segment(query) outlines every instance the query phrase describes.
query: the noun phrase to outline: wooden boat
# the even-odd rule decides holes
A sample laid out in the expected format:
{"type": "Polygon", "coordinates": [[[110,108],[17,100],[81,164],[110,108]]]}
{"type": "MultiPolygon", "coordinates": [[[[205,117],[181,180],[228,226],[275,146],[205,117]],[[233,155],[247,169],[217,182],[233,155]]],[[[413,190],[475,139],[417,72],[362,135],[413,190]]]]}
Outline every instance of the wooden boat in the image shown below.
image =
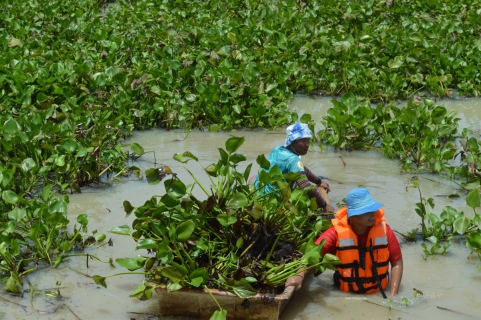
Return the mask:
{"type": "MultiPolygon", "coordinates": [[[[247,299],[243,299],[230,292],[213,289],[210,290],[213,295],[223,309],[227,311],[227,319],[238,320],[277,320],[294,296],[294,287],[288,286],[282,293],[277,295],[269,294],[258,294],[255,296],[247,299]]],[[[202,289],[183,288],[177,291],[172,292],[168,292],[165,287],[157,287],[156,290],[159,301],[160,309],[160,316],[177,316],[190,317],[200,319],[209,319],[212,315],[219,307],[206,290],[202,289]]]]}
{"type": "MultiPolygon", "coordinates": [[[[255,296],[248,299],[243,299],[232,293],[215,289],[209,289],[222,308],[227,311],[227,319],[232,320],[278,320],[283,311],[287,306],[294,296],[294,287],[289,286],[279,295],[259,293],[255,296]]],[[[164,287],[161,286],[156,288],[159,301],[160,311],[160,316],[179,316],[200,319],[209,319],[215,311],[219,310],[218,305],[205,289],[183,288],[177,291],[170,292],[164,287]]],[[[324,199],[329,203],[331,202],[326,191],[320,187],[319,189],[324,199]]]]}

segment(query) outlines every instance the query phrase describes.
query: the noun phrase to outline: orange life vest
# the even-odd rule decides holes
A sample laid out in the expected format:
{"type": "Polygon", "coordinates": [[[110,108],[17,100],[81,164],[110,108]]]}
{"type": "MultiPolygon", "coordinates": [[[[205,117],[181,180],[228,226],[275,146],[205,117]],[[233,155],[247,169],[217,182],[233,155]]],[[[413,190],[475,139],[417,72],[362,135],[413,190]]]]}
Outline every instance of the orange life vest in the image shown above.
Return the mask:
{"type": "Polygon", "coordinates": [[[384,212],[382,208],[376,212],[373,226],[369,230],[366,247],[362,247],[357,235],[352,230],[349,225],[346,206],[337,211],[336,218],[332,220],[333,225],[337,233],[338,238],[336,245],[336,254],[343,264],[337,266],[339,274],[340,288],[342,291],[358,293],[369,293],[379,291],[382,286],[381,293],[386,288],[388,281],[388,275],[389,255],[384,212]]]}

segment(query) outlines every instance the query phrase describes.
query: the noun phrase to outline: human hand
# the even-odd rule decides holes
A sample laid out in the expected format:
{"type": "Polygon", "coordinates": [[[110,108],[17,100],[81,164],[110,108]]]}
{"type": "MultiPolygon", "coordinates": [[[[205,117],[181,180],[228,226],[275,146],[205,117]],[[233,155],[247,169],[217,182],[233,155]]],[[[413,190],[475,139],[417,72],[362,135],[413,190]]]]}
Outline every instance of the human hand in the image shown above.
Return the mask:
{"type": "Polygon", "coordinates": [[[295,291],[297,291],[302,288],[302,283],[304,279],[304,275],[300,274],[297,274],[293,276],[289,278],[288,278],[285,284],[286,288],[288,286],[293,286],[295,291]]]}
{"type": "Polygon", "coordinates": [[[327,205],[323,208],[323,212],[335,212],[335,208],[329,204],[325,204],[327,205]]]}
{"type": "Polygon", "coordinates": [[[325,189],[327,193],[331,191],[328,183],[324,181],[322,181],[320,185],[318,186],[323,188],[325,189]]]}

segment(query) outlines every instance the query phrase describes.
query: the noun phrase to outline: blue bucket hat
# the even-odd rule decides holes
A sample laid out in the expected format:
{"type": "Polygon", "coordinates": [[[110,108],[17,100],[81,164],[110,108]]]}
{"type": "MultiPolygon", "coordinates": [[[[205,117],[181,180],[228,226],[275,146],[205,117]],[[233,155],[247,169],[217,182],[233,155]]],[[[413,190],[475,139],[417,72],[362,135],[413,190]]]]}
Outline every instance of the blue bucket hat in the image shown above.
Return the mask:
{"type": "Polygon", "coordinates": [[[366,188],[357,188],[350,191],[346,197],[346,202],[348,218],[370,212],[374,212],[378,210],[382,207],[382,204],[374,200],[366,188]]]}
{"type": "Polygon", "coordinates": [[[296,140],[304,138],[312,138],[312,133],[307,124],[299,123],[295,123],[295,124],[288,126],[286,130],[286,139],[284,147],[286,147],[296,140]]]}

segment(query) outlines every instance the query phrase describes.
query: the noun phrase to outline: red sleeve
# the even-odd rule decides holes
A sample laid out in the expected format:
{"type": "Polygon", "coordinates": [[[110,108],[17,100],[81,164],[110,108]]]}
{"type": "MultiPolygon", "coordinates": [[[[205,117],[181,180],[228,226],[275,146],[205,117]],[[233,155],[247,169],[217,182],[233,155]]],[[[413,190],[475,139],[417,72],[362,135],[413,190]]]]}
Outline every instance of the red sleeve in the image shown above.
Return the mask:
{"type": "Polygon", "coordinates": [[[387,225],[386,232],[387,232],[388,242],[388,248],[390,256],[390,262],[391,264],[402,258],[402,254],[400,246],[398,241],[397,238],[392,230],[389,225],[387,225]]]}
{"type": "Polygon", "coordinates": [[[319,245],[322,240],[326,238],[326,241],[323,247],[323,254],[324,256],[327,252],[328,253],[335,255],[336,253],[337,233],[334,228],[332,225],[331,227],[324,232],[322,234],[315,242],[315,244],[319,245]]]}

